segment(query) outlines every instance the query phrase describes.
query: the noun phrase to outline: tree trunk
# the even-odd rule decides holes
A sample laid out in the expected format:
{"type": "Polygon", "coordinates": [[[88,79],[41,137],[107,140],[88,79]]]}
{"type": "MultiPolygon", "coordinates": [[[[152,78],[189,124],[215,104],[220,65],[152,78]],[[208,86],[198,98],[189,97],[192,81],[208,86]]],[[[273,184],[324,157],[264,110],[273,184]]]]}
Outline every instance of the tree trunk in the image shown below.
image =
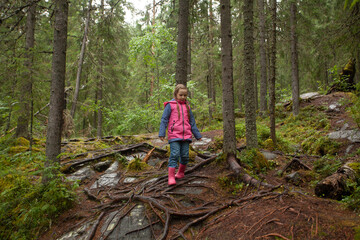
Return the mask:
{"type": "Polygon", "coordinates": [[[188,36],[189,14],[189,0],[179,0],[179,12],[178,29],[177,52],[176,73],[175,77],[177,85],[178,84],[184,84],[186,87],[187,81],[187,59],[188,45],[187,47],[188,40],[188,36]]]}
{"type": "Polygon", "coordinates": [[[54,35],[52,69],[50,103],[48,122],[46,145],[46,152],[47,160],[44,166],[50,166],[52,163],[60,161],[57,157],[60,153],[61,147],[61,139],[63,118],[64,102],[65,75],[66,71],[66,59],[67,37],[68,6],[68,0],[55,0],[55,12],[54,35]]]}
{"type": "Polygon", "coordinates": [[[242,70],[243,66],[242,63],[239,67],[239,74],[238,83],[239,87],[238,94],[238,103],[239,111],[242,112],[243,112],[243,104],[244,100],[243,95],[244,90],[243,81],[242,70]]]}
{"type": "MultiPolygon", "coordinates": [[[[97,87],[97,102],[98,106],[97,117],[97,138],[100,139],[102,138],[102,121],[103,119],[102,112],[103,88],[103,82],[104,76],[103,78],[104,72],[103,74],[104,58],[102,46],[100,46],[99,65],[99,81],[97,87]]],[[[101,7],[100,5],[101,17],[103,21],[104,15],[104,0],[101,0],[101,7]]]]}
{"type": "Polygon", "coordinates": [[[245,114],[246,136],[246,143],[247,147],[252,148],[257,148],[258,146],[257,134],[256,125],[256,108],[255,104],[254,71],[254,60],[255,52],[254,54],[253,22],[253,0],[244,1],[243,11],[244,21],[244,70],[245,82],[244,80],[245,88],[245,114]]]}
{"type": "Polygon", "coordinates": [[[32,2],[28,10],[27,15],[26,24],[25,57],[25,67],[26,69],[20,82],[20,116],[18,117],[17,126],[15,137],[23,137],[28,138],[30,137],[29,132],[30,111],[30,107],[32,96],[32,75],[33,55],[33,51],[35,40],[34,31],[35,33],[36,13],[37,2],[32,2]]]}
{"type": "Polygon", "coordinates": [[[297,9],[296,0],[295,0],[291,2],[290,8],[291,14],[290,12],[291,32],[291,59],[292,81],[292,91],[293,111],[293,115],[296,116],[299,114],[300,103],[299,88],[299,80],[298,63],[298,59],[297,40],[296,27],[297,23],[296,19],[297,9]]]}
{"type": "Polygon", "coordinates": [[[265,23],[264,4],[264,0],[258,0],[259,16],[259,33],[260,37],[259,41],[260,49],[260,113],[263,114],[267,111],[267,76],[266,51],[265,34],[266,28],[265,23]]]}
{"type": "Polygon", "coordinates": [[[214,74],[214,63],[213,44],[214,40],[213,33],[213,17],[212,0],[210,0],[209,2],[209,6],[208,27],[208,40],[209,44],[208,45],[208,55],[207,53],[208,61],[208,67],[207,86],[208,90],[209,110],[209,123],[213,119],[213,115],[215,110],[215,90],[214,81],[215,83],[214,74]]]}
{"type": "Polygon", "coordinates": [[[273,142],[274,147],[277,143],[276,139],[275,122],[275,91],[276,69],[276,0],[271,0],[270,5],[271,3],[270,10],[272,23],[270,35],[270,69],[269,96],[269,104],[270,126],[270,136],[273,142]]]}
{"type": "Polygon", "coordinates": [[[87,41],[88,29],[89,29],[90,15],[92,4],[92,0],[89,0],[88,6],[87,17],[85,21],[84,33],[82,43],[80,54],[76,79],[76,85],[74,94],[73,99],[71,111],[71,117],[74,118],[76,109],[76,106],[78,98],[80,86],[80,82],[82,70],[83,63],[86,50],[87,41]]]}
{"type": "Polygon", "coordinates": [[[208,51],[207,55],[208,59],[208,65],[207,86],[208,90],[209,110],[209,123],[213,119],[213,115],[215,110],[215,90],[214,81],[215,83],[214,74],[214,58],[213,49],[214,45],[213,24],[213,17],[212,0],[210,0],[209,3],[208,27],[208,51]]]}
{"type": "Polygon", "coordinates": [[[233,70],[232,47],[231,18],[230,0],[221,0],[220,3],[221,25],[221,42],[222,64],[222,82],[223,102],[222,100],[223,108],[223,127],[224,137],[223,150],[225,154],[235,154],[236,152],[235,122],[234,111],[234,102],[233,79],[233,70]]]}

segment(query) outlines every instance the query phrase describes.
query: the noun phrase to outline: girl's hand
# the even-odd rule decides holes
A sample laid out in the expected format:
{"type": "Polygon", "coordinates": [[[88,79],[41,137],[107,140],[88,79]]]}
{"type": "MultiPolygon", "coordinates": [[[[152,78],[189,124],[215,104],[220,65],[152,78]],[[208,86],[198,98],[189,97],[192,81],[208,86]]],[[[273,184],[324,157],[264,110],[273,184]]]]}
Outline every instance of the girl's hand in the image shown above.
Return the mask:
{"type": "Polygon", "coordinates": [[[164,141],[165,137],[159,137],[161,141],[164,141]]]}

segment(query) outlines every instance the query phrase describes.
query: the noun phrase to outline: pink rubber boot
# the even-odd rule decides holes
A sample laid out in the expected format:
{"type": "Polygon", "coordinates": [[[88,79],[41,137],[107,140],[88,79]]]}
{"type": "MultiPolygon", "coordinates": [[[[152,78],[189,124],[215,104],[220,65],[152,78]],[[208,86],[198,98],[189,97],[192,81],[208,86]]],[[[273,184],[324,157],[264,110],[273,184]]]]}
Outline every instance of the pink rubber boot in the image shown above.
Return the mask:
{"type": "Polygon", "coordinates": [[[176,184],[175,175],[175,168],[173,167],[169,167],[168,170],[168,185],[174,185],[176,184]]]}
{"type": "Polygon", "coordinates": [[[179,169],[176,175],[175,176],[176,179],[179,179],[184,178],[184,174],[186,167],[186,165],[180,164],[179,169]]]}

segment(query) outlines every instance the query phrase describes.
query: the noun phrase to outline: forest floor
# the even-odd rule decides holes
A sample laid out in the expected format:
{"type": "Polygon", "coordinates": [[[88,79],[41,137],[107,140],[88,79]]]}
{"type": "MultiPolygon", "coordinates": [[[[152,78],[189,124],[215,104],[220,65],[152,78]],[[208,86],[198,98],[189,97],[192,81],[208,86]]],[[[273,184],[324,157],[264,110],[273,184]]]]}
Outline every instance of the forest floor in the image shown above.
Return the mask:
{"type": "MultiPolygon", "coordinates": [[[[41,239],[194,239],[325,239],[360,239],[360,216],[347,208],[339,201],[316,197],[313,189],[318,180],[313,173],[314,163],[320,159],[318,155],[298,154],[288,154],[278,151],[262,150],[274,167],[267,171],[258,173],[258,179],[278,187],[271,189],[243,184],[221,157],[215,158],[214,144],[222,135],[222,130],[203,132],[203,140],[211,139],[207,142],[193,143],[193,147],[199,154],[190,162],[184,179],[178,180],[176,185],[169,187],[167,183],[167,167],[166,142],[159,141],[156,134],[148,134],[134,137],[143,140],[135,143],[133,137],[111,137],[106,140],[112,147],[105,149],[95,148],[92,140],[86,141],[87,150],[71,157],[63,157],[62,162],[67,176],[90,164],[92,174],[82,180],[78,189],[78,200],[74,207],[61,215],[48,231],[42,235],[41,239]],[[301,177],[295,183],[288,179],[285,167],[295,157],[310,169],[298,171],[301,177]],[[121,163],[114,171],[104,170],[93,171],[94,164],[108,161],[121,163]],[[135,167],[142,171],[129,170],[121,164],[125,159],[121,156],[134,157],[135,167]],[[115,179],[116,183],[100,181],[106,175],[115,179]],[[147,165],[140,163],[148,155],[147,165]]],[[[325,106],[324,112],[328,117],[330,125],[326,132],[336,131],[342,128],[346,122],[347,129],[355,129],[356,125],[349,115],[346,104],[337,104],[349,96],[345,93],[335,93],[316,97],[301,103],[301,108],[308,106],[325,106]],[[336,104],[336,110],[329,108],[331,104],[336,104]]],[[[336,160],[344,163],[350,160],[359,161],[359,142],[352,142],[346,139],[339,139],[340,145],[337,150],[336,160]]],[[[80,143],[75,140],[64,143],[63,151],[72,155],[80,143]]],[[[287,123],[279,122],[277,128],[287,123]]]]}

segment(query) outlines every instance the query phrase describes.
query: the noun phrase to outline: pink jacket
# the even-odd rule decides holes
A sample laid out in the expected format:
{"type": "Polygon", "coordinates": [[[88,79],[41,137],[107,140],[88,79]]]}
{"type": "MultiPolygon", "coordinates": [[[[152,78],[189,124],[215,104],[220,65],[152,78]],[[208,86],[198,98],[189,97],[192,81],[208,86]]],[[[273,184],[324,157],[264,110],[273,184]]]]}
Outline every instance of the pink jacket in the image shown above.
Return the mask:
{"type": "Polygon", "coordinates": [[[187,108],[186,103],[183,103],[175,101],[164,102],[164,106],[165,108],[166,104],[170,104],[171,110],[171,114],[169,119],[168,134],[168,138],[169,140],[174,139],[191,139],[192,137],[191,127],[189,121],[189,117],[187,108]]]}
{"type": "Polygon", "coordinates": [[[192,141],[192,135],[193,133],[196,139],[200,139],[201,135],[199,131],[196,126],[195,120],[189,105],[185,102],[178,102],[174,99],[163,104],[165,108],[161,122],[159,136],[165,136],[165,129],[168,128],[168,138],[169,142],[176,141],[182,141],[186,140],[188,141],[192,141]],[[170,104],[170,108],[166,105],[170,104]]]}

